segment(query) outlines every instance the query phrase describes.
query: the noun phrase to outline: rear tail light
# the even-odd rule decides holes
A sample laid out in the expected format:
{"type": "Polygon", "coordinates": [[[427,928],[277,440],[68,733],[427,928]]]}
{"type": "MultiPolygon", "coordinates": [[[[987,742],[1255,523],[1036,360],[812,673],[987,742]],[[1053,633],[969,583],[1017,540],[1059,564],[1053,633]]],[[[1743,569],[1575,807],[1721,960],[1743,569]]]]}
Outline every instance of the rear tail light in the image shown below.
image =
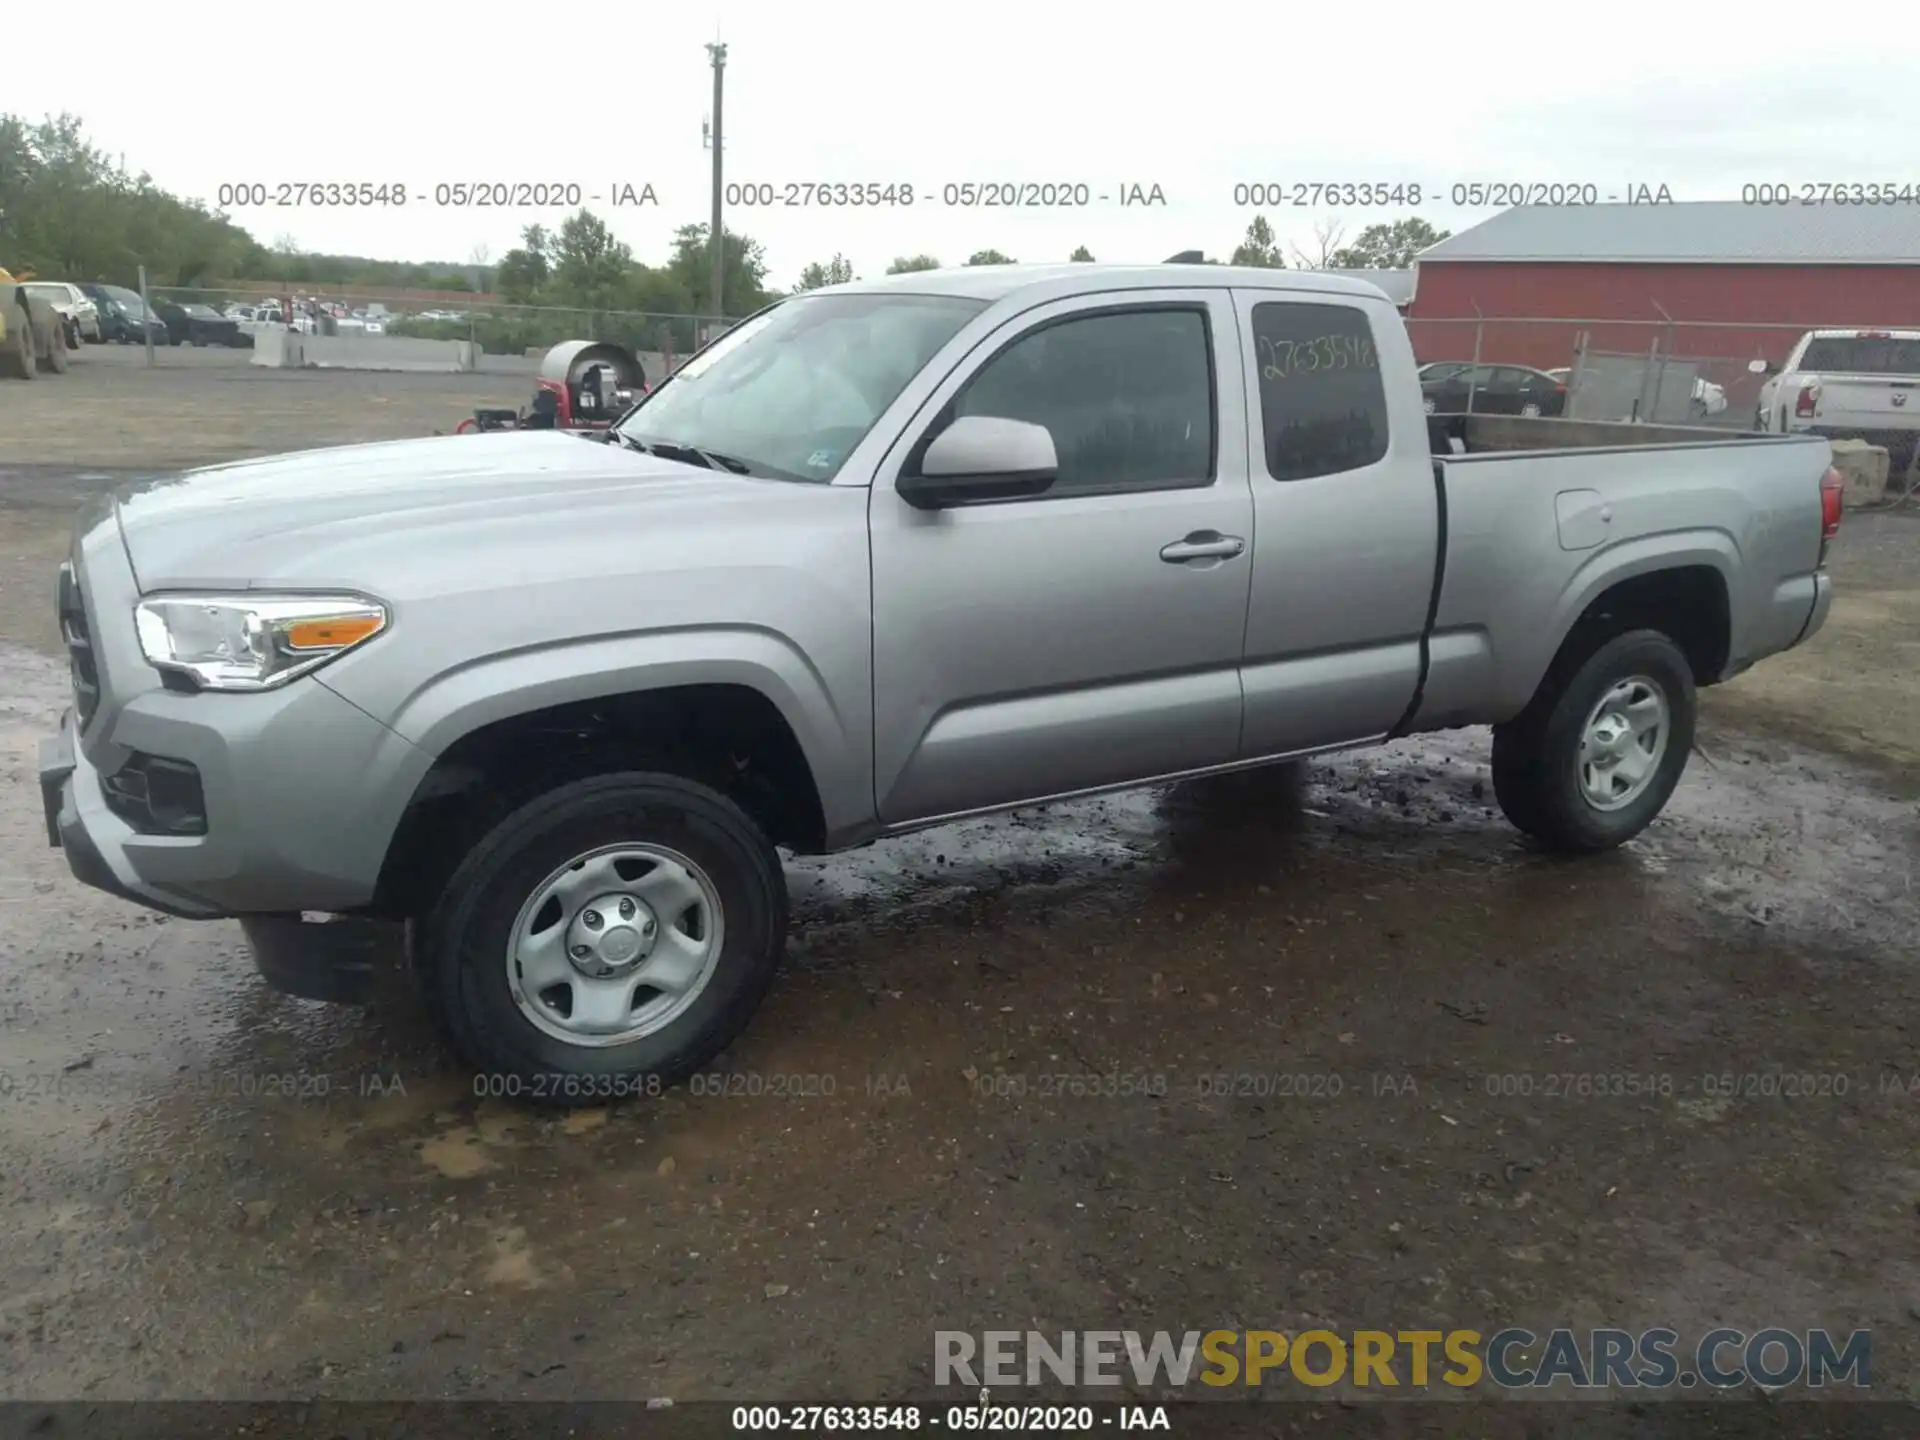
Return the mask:
{"type": "Polygon", "coordinates": [[[1795,414],[1797,418],[1811,418],[1814,414],[1819,392],[1817,384],[1808,383],[1802,386],[1798,393],[1795,404],[1795,414]]]}
{"type": "Polygon", "coordinates": [[[1843,499],[1844,481],[1838,469],[1830,466],[1821,479],[1820,486],[1822,514],[1822,535],[1818,563],[1824,565],[1831,542],[1839,532],[1844,511],[1843,499]]]}

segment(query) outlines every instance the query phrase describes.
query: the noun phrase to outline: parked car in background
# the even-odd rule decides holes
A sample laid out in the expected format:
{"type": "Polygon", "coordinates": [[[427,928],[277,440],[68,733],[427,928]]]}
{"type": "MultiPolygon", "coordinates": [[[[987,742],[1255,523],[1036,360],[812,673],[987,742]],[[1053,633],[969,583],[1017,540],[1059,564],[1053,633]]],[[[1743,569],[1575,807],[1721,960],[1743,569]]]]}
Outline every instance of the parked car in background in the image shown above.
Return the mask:
{"type": "Polygon", "coordinates": [[[1692,407],[1697,415],[1705,417],[1723,414],[1729,406],[1724,387],[1698,376],[1693,384],[1692,407]]]}
{"type": "Polygon", "coordinates": [[[97,305],[76,283],[33,280],[24,284],[29,293],[45,299],[66,321],[69,347],[76,348],[82,343],[99,343],[101,336],[100,319],[97,305]]]}
{"type": "Polygon", "coordinates": [[[155,344],[167,344],[171,341],[164,322],[150,312],[138,293],[120,286],[88,284],[79,287],[93,300],[98,308],[102,339],[122,343],[144,343],[150,334],[155,344]]]}
{"type": "Polygon", "coordinates": [[[227,318],[208,305],[197,303],[177,303],[161,301],[154,308],[168,330],[171,343],[176,345],[240,347],[242,341],[242,333],[237,322],[227,318]]]}
{"type": "Polygon", "coordinates": [[[1751,362],[1749,371],[1770,377],[1762,387],[1756,411],[1756,428],[1771,433],[1811,432],[1831,439],[1858,438],[1886,448],[1895,473],[1908,469],[1920,444],[1920,331],[1835,329],[1808,332],[1797,343],[1777,372],[1764,359],[1751,362]]]}
{"type": "Polygon", "coordinates": [[[1567,385],[1546,372],[1526,367],[1450,362],[1438,362],[1421,369],[1420,383],[1427,413],[1472,413],[1554,417],[1565,414],[1567,385]]]}

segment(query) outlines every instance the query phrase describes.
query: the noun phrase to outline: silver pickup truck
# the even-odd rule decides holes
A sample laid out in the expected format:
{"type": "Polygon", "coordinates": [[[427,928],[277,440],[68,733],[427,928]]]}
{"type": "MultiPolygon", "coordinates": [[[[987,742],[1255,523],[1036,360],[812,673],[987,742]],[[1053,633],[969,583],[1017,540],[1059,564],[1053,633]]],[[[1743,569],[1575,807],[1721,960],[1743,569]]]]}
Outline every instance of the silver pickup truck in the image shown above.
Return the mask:
{"type": "Polygon", "coordinates": [[[363,999],[387,937],[400,935],[433,1012],[462,1056],[530,1098],[572,1103],[653,1088],[702,1065],[747,1024],[780,959],[788,905],[778,847],[820,853],[994,809],[1309,756],[1441,728],[1491,724],[1493,786],[1507,816],[1546,847],[1593,852],[1625,842],[1658,814],[1690,756],[1697,692],[1816,632],[1831,602],[1824,560],[1841,511],[1827,440],[1425,413],[1402,319],[1377,288],[1327,274],[1176,265],[986,267],[833,287],[781,301],[714,342],[599,438],[535,431],[342,447],[214,467],[127,488],[83,516],[58,588],[76,703],[39,761],[50,835],[80,880],[179,917],[239,917],[269,983],[309,999],[363,999]]]}

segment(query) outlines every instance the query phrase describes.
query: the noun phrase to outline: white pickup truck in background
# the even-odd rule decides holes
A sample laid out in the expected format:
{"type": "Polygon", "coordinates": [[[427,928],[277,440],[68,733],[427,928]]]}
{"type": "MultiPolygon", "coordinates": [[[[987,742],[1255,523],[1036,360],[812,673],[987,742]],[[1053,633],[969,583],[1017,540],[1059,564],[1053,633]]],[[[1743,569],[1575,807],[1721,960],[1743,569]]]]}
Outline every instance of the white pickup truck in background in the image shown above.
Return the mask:
{"type": "MultiPolygon", "coordinates": [[[[1812,330],[1800,338],[1778,373],[1772,373],[1759,394],[1755,428],[1770,433],[1813,433],[1832,439],[1860,439],[1887,449],[1894,474],[1907,470],[1920,443],[1920,330],[1812,330]]],[[[1749,367],[1755,374],[1769,374],[1772,368],[1758,359],[1749,367]]]]}

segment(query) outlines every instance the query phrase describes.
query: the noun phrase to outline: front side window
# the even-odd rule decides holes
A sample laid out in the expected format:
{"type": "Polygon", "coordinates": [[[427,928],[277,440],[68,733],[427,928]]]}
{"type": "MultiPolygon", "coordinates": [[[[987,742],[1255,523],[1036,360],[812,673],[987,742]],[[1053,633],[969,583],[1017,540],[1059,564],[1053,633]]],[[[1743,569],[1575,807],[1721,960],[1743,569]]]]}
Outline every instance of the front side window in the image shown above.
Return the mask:
{"type": "Polygon", "coordinates": [[[1351,305],[1269,302],[1254,305],[1252,316],[1267,472],[1276,480],[1292,481],[1356,469],[1379,462],[1386,454],[1389,434],[1387,403],[1372,332],[1365,313],[1351,305]]]}
{"type": "Polygon", "coordinates": [[[1212,484],[1215,422],[1211,353],[1206,315],[1195,307],[1113,311],[1070,318],[1031,330],[989,361],[952,403],[951,415],[1008,418],[1041,425],[1052,434],[1058,462],[1057,478],[1047,494],[1195,487],[1212,484]]]}
{"type": "Polygon", "coordinates": [[[734,328],[686,363],[619,426],[619,434],[642,444],[706,452],[736,463],[748,473],[795,481],[827,483],[913,377],[986,305],[980,300],[941,296],[855,293],[806,295],[789,299],[734,328]]]}

